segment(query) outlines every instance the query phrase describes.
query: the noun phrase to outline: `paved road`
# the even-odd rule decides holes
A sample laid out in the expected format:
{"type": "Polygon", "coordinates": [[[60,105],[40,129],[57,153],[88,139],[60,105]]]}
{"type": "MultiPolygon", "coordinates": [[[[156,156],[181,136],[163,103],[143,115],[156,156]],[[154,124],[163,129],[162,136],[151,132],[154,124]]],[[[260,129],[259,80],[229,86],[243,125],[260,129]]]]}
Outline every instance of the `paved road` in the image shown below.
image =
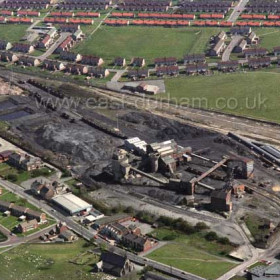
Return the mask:
{"type": "Polygon", "coordinates": [[[109,68],[110,73],[111,71],[115,71],[116,73],[111,80],[111,82],[118,82],[118,81],[127,70],[116,70],[114,69],[110,70],[109,68]]]}
{"type": "Polygon", "coordinates": [[[65,32],[63,32],[54,44],[42,55],[38,57],[36,57],[42,61],[44,60],[51,55],[52,55],[59,45],[70,35],[71,35],[71,33],[65,32]]]}
{"type": "Polygon", "coordinates": [[[223,53],[222,57],[222,61],[224,61],[225,62],[230,60],[230,56],[233,50],[238,44],[242,38],[242,36],[238,35],[237,36],[233,36],[231,41],[229,45],[227,47],[223,53]]]}
{"type": "Polygon", "coordinates": [[[234,9],[232,13],[228,19],[229,22],[235,22],[238,18],[240,14],[244,11],[246,4],[250,1],[248,0],[240,0],[238,4],[234,7],[234,9]]]}

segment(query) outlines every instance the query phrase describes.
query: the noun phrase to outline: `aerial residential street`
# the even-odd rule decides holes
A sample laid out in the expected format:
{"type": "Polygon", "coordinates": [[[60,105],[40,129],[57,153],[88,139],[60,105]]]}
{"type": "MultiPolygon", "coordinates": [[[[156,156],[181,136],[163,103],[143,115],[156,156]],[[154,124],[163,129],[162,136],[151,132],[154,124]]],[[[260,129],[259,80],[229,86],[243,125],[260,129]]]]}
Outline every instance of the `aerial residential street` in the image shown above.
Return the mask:
{"type": "Polygon", "coordinates": [[[250,1],[248,0],[240,0],[236,6],[234,8],[232,13],[228,19],[229,22],[235,22],[238,18],[240,14],[244,11],[246,4],[250,1]]]}

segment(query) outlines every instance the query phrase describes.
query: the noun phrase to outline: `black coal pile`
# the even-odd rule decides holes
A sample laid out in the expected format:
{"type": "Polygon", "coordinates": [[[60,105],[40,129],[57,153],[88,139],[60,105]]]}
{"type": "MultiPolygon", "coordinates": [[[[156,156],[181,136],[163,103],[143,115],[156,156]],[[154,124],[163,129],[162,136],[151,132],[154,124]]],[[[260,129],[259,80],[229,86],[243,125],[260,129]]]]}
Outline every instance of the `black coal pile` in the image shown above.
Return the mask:
{"type": "Polygon", "coordinates": [[[76,125],[68,127],[61,124],[47,124],[36,131],[37,138],[36,141],[42,146],[47,149],[50,149],[51,151],[69,155],[71,158],[73,163],[78,164],[82,164],[93,165],[99,163],[99,162],[110,161],[115,148],[123,143],[122,141],[111,137],[97,130],[92,130],[85,126],[76,125]]]}

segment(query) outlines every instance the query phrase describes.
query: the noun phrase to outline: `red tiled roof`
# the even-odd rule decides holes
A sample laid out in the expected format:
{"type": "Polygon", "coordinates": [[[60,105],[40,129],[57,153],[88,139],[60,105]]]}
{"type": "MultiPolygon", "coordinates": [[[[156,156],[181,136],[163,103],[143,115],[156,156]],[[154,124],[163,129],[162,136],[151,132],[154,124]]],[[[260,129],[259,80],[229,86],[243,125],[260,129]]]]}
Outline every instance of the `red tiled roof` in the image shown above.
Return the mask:
{"type": "Polygon", "coordinates": [[[205,21],[195,21],[194,20],[193,25],[200,26],[205,26],[205,21]]]}
{"type": "Polygon", "coordinates": [[[29,18],[9,18],[8,17],[7,22],[12,23],[32,23],[33,21],[33,19],[29,18]]]}
{"type": "Polygon", "coordinates": [[[75,16],[80,17],[100,17],[100,13],[90,12],[77,12],[75,15],[75,16]]]}
{"type": "Polygon", "coordinates": [[[66,23],[67,21],[67,19],[65,18],[56,18],[48,17],[44,19],[44,22],[47,23],[66,23]]]}
{"type": "Polygon", "coordinates": [[[272,26],[276,26],[276,22],[270,21],[264,21],[263,24],[263,26],[272,27],[272,26]]]}
{"type": "Polygon", "coordinates": [[[202,19],[207,19],[211,18],[211,14],[201,14],[198,16],[202,19]]]}
{"type": "Polygon", "coordinates": [[[106,24],[111,25],[128,25],[129,23],[129,21],[125,20],[119,20],[107,19],[103,22],[106,24]]]}
{"type": "Polygon", "coordinates": [[[42,42],[44,45],[48,43],[48,42],[51,38],[50,35],[47,34],[43,39],[42,42]]]}
{"type": "Polygon", "coordinates": [[[121,13],[115,12],[111,14],[111,17],[122,17],[127,18],[127,17],[131,18],[132,17],[133,18],[134,17],[134,13],[121,13]]]}
{"type": "Polygon", "coordinates": [[[73,15],[73,13],[71,12],[52,12],[51,11],[50,16],[55,17],[72,17],[73,15]]]}
{"type": "Polygon", "coordinates": [[[2,15],[6,15],[11,16],[13,15],[13,12],[11,11],[5,10],[4,10],[0,11],[1,16],[2,15]]]}
{"type": "Polygon", "coordinates": [[[267,19],[268,18],[270,20],[275,20],[280,19],[280,16],[278,15],[268,15],[267,19]]]}
{"type": "Polygon", "coordinates": [[[17,12],[18,15],[22,15],[27,16],[27,15],[30,16],[38,16],[41,14],[39,12],[35,11],[29,11],[21,10],[17,12]]]}
{"type": "Polygon", "coordinates": [[[68,36],[60,45],[59,47],[62,48],[64,48],[73,41],[72,37],[70,36],[68,36]]]}
{"type": "Polygon", "coordinates": [[[222,21],[220,22],[220,26],[226,27],[230,27],[234,25],[233,24],[232,22],[222,21]]]}

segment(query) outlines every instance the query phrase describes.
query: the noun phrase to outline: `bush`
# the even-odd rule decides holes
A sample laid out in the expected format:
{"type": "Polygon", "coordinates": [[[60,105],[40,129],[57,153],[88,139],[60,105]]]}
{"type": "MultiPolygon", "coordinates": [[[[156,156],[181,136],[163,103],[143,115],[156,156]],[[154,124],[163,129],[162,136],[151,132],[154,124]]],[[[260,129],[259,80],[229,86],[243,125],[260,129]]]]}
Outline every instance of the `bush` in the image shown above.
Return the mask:
{"type": "Polygon", "coordinates": [[[48,176],[50,173],[48,169],[44,168],[45,169],[37,169],[32,171],[31,173],[31,177],[34,178],[42,176],[48,176]]]}
{"type": "Polygon", "coordinates": [[[157,221],[159,224],[170,228],[175,229],[187,234],[192,234],[196,232],[195,228],[190,224],[186,221],[181,218],[175,219],[173,219],[169,217],[164,216],[160,216],[158,220],[157,221]]]}
{"type": "Polygon", "coordinates": [[[128,214],[130,214],[134,216],[135,214],[135,209],[134,211],[133,207],[129,206],[125,209],[124,208],[124,212],[128,214]]]}
{"type": "Polygon", "coordinates": [[[219,237],[218,236],[216,233],[216,232],[211,231],[209,232],[205,235],[205,239],[209,241],[213,241],[218,240],[219,237]]]}
{"type": "Polygon", "coordinates": [[[73,175],[71,173],[68,169],[63,171],[61,177],[63,178],[70,177],[73,175]]]}
{"type": "Polygon", "coordinates": [[[195,226],[195,230],[198,232],[208,229],[210,228],[203,222],[198,222],[195,226]]]}
{"type": "Polygon", "coordinates": [[[165,241],[171,241],[176,239],[177,235],[174,233],[175,234],[170,234],[163,237],[162,240],[165,241]]]}
{"type": "Polygon", "coordinates": [[[230,244],[230,240],[226,237],[220,237],[219,239],[218,237],[218,242],[221,244],[225,245],[229,245],[230,244]]]}
{"type": "Polygon", "coordinates": [[[139,220],[145,223],[152,224],[154,223],[156,219],[155,220],[155,216],[149,213],[144,211],[141,211],[137,213],[136,216],[139,220]]]}
{"type": "Polygon", "coordinates": [[[12,182],[16,182],[18,180],[18,176],[14,174],[8,174],[6,177],[6,179],[12,182]]]}

